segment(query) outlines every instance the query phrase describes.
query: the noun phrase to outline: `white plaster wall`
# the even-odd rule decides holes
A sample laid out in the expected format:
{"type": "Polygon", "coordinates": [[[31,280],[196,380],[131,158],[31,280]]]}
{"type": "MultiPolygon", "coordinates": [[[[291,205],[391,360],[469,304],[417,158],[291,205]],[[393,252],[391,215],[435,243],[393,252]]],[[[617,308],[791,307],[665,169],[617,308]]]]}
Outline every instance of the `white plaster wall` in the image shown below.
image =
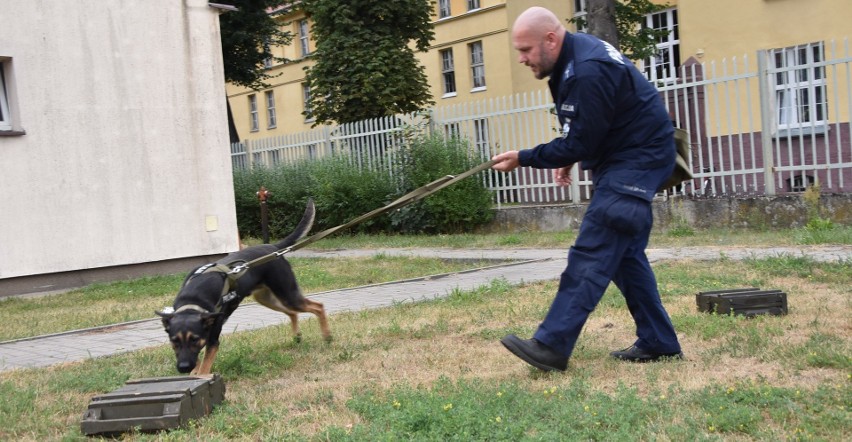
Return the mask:
{"type": "Polygon", "coordinates": [[[228,141],[225,91],[217,11],[202,0],[105,1],[101,0],[0,0],[3,22],[0,28],[0,56],[12,59],[23,136],[0,138],[0,278],[120,265],[229,252],[239,248],[228,141]]]}

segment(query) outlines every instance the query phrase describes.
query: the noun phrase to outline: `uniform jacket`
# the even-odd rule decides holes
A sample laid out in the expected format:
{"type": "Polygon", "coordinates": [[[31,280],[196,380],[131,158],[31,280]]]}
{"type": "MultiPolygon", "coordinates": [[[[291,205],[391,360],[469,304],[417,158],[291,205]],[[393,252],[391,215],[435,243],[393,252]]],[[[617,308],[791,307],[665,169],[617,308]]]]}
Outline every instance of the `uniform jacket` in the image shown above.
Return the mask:
{"type": "Polygon", "coordinates": [[[596,188],[610,184],[617,192],[632,194],[650,201],[659,185],[670,175],[675,159],[674,131],[670,118],[656,89],[628,60],[611,45],[590,35],[579,33],[573,34],[566,32],[561,51],[548,82],[562,129],[562,136],[534,148],[520,151],[519,156],[520,165],[538,168],[560,168],[579,162],[582,168],[592,170],[596,188]],[[662,170],[658,173],[647,173],[653,170],[662,170]]]}

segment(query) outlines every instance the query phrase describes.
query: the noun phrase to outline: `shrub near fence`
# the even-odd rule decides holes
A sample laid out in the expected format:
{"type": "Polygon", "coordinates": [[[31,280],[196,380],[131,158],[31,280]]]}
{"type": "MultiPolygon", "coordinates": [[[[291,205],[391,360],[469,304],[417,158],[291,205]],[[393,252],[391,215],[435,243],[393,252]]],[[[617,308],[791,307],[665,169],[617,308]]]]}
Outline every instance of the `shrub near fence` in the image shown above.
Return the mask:
{"type": "MultiPolygon", "coordinates": [[[[242,237],[261,237],[259,201],[255,193],[263,186],[271,193],[267,203],[269,213],[269,233],[272,238],[282,238],[291,232],[301,217],[309,197],[314,199],[317,210],[314,232],[340,225],[374,209],[382,207],[408,192],[445,175],[458,174],[474,166],[479,161],[471,156],[469,147],[465,141],[458,139],[445,140],[441,137],[417,135],[398,148],[400,154],[394,159],[396,174],[390,175],[386,169],[376,170],[365,168],[345,154],[266,167],[235,170],[234,174],[238,227],[242,237]]],[[[479,177],[471,177],[422,200],[407,206],[393,213],[381,215],[351,228],[349,232],[450,233],[464,231],[488,222],[493,217],[491,196],[479,177]]]]}

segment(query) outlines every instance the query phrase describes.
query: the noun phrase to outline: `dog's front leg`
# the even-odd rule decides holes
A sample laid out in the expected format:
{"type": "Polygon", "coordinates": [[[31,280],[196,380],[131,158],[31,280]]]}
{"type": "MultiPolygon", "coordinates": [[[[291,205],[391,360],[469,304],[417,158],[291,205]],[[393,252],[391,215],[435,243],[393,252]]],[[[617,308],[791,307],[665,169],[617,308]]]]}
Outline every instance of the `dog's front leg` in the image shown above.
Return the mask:
{"type": "Polygon", "coordinates": [[[208,345],[205,349],[204,357],[201,364],[196,369],[192,371],[191,375],[207,375],[211,374],[212,366],[218,350],[218,345],[214,346],[210,346],[208,345]]]}

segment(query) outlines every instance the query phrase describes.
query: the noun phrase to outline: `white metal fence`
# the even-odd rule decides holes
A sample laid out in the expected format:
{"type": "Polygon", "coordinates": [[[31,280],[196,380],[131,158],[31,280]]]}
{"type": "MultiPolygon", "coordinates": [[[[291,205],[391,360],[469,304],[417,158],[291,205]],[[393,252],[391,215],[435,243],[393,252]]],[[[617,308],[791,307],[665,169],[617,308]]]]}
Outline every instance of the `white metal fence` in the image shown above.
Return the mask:
{"type": "MultiPolygon", "coordinates": [[[[698,64],[691,59],[681,67],[678,82],[657,85],[675,125],[690,132],[690,163],[695,178],[666,193],[695,197],[772,195],[802,191],[807,185],[819,183],[822,192],[852,193],[852,135],[849,130],[852,105],[852,62],[847,39],[840,43],[818,43],[758,52],[755,56],[698,64]]],[[[500,152],[531,147],[558,136],[558,127],[549,92],[539,92],[434,108],[428,112],[377,119],[336,126],[327,126],[296,134],[232,144],[234,169],[277,164],[344,153],[362,167],[381,168],[393,173],[393,157],[404,140],[403,132],[419,128],[466,139],[483,161],[500,152]]],[[[535,204],[583,201],[592,194],[589,173],[575,169],[572,187],[563,188],[553,184],[550,171],[521,168],[509,174],[488,170],[483,176],[484,184],[493,192],[498,206],[505,203],[535,204]]]]}

